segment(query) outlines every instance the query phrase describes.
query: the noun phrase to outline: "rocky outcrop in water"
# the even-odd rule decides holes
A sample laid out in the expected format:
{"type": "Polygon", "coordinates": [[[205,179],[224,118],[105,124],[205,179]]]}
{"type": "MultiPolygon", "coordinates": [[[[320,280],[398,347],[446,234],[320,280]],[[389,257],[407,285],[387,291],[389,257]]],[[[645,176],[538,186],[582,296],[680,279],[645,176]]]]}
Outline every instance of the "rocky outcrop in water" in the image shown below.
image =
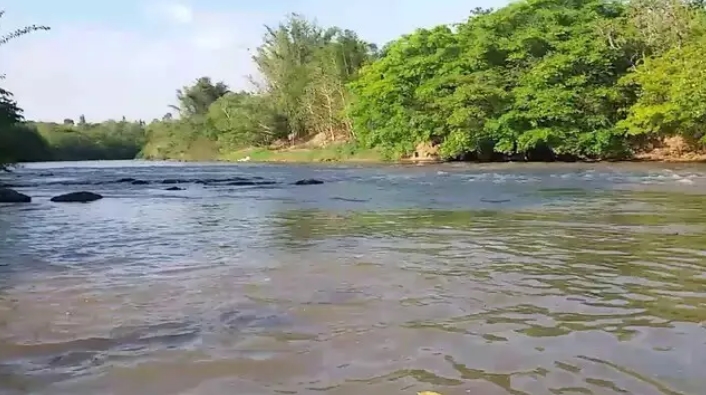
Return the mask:
{"type": "Polygon", "coordinates": [[[103,197],[102,195],[90,192],[84,191],[80,191],[78,192],[74,192],[57,196],[50,199],[52,202],[73,203],[85,203],[94,201],[102,199],[103,197]]]}
{"type": "MultiPolygon", "coordinates": [[[[265,186],[280,185],[281,181],[267,180],[257,176],[251,177],[207,178],[172,178],[157,180],[145,180],[129,177],[106,180],[68,180],[41,182],[26,182],[6,183],[0,187],[11,188],[27,188],[53,186],[77,187],[80,186],[84,187],[97,186],[120,184],[128,184],[136,186],[142,186],[160,184],[167,186],[174,186],[184,184],[195,184],[218,187],[219,186],[265,186]]],[[[323,180],[313,179],[302,179],[290,184],[292,185],[303,186],[324,184],[323,180]]]]}
{"type": "Polygon", "coordinates": [[[276,182],[272,181],[262,181],[244,180],[240,180],[238,181],[233,181],[225,183],[224,185],[231,186],[245,186],[266,185],[273,185],[277,184],[276,182]]]}
{"type": "Polygon", "coordinates": [[[0,203],[27,203],[31,202],[31,197],[18,192],[12,189],[6,188],[0,188],[0,203]]]}
{"type": "Polygon", "coordinates": [[[325,182],[324,181],[316,179],[303,179],[295,182],[294,185],[317,185],[322,184],[325,182]]]}

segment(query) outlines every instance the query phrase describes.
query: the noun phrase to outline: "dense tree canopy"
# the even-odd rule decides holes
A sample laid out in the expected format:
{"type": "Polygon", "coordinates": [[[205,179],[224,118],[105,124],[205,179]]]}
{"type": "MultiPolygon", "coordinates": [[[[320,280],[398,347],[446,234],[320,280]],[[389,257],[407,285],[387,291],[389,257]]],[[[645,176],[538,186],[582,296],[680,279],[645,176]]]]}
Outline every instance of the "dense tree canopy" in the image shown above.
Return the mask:
{"type": "MultiPolygon", "coordinates": [[[[625,133],[626,124],[635,132],[647,125],[638,119],[651,89],[648,78],[657,79],[664,89],[689,90],[704,67],[693,62],[680,80],[672,78],[669,70],[656,70],[663,63],[674,64],[662,57],[682,56],[700,29],[703,11],[681,1],[638,0],[629,4],[596,0],[531,0],[515,3],[494,12],[480,12],[453,29],[446,27],[418,31],[393,43],[384,58],[366,67],[351,87],[358,99],[353,106],[354,122],[363,144],[382,147],[399,155],[409,153],[419,142],[430,141],[440,144],[441,154],[448,159],[485,151],[514,156],[550,155],[592,158],[623,157],[629,153],[631,141],[625,133]],[[628,122],[621,122],[630,113],[628,122]]],[[[657,94],[672,105],[686,110],[676,98],[657,94]]],[[[692,60],[698,59],[699,44],[692,44],[692,60]]],[[[663,129],[659,132],[677,132],[663,129]]]]}
{"type": "Polygon", "coordinates": [[[436,147],[444,159],[598,159],[630,157],[648,141],[653,142],[678,135],[696,146],[706,143],[703,127],[706,117],[706,13],[702,0],[522,0],[497,10],[474,9],[462,23],[416,30],[378,49],[349,30],[321,26],[296,14],[290,15],[279,26],[268,27],[252,58],[258,70],[251,91],[233,91],[224,83],[202,77],[177,91],[174,117],[171,112],[149,123],[120,121],[90,124],[82,117],[76,125],[69,118],[62,124],[22,123],[20,111],[9,92],[0,89],[0,158],[7,160],[125,158],[217,159],[246,147],[305,142],[314,138],[325,143],[350,142],[362,147],[379,150],[393,159],[412,154],[420,142],[436,147]],[[17,139],[29,142],[18,149],[17,139]]]}

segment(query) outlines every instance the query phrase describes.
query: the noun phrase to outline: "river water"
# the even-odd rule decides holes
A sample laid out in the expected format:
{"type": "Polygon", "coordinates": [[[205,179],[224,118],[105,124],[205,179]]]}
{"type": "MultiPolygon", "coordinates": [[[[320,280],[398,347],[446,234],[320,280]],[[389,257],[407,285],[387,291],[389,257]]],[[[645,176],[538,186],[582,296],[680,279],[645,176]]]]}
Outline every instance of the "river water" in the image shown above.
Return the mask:
{"type": "Polygon", "coordinates": [[[153,163],[138,161],[32,164],[0,180],[35,198],[30,205],[0,205],[0,394],[410,394],[429,389],[445,395],[705,394],[706,380],[706,167],[651,165],[565,165],[304,166],[153,163]],[[50,196],[85,189],[103,194],[105,199],[87,204],[49,203],[50,196]],[[321,185],[291,185],[306,177],[326,181],[321,185]],[[175,184],[185,190],[165,191],[175,184]],[[145,181],[135,185],[124,177],[145,181]]]}

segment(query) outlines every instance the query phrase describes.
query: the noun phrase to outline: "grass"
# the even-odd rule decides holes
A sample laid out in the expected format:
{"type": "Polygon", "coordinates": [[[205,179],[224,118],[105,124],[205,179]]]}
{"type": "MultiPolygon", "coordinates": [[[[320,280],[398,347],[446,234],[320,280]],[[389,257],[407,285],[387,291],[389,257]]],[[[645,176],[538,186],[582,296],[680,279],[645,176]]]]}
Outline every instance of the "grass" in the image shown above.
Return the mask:
{"type": "Polygon", "coordinates": [[[259,148],[250,148],[221,155],[219,159],[225,161],[236,161],[248,158],[252,162],[287,162],[294,163],[323,162],[384,162],[383,158],[381,154],[375,150],[367,149],[361,149],[349,143],[342,143],[320,148],[292,148],[288,149],[274,150],[259,148]]]}

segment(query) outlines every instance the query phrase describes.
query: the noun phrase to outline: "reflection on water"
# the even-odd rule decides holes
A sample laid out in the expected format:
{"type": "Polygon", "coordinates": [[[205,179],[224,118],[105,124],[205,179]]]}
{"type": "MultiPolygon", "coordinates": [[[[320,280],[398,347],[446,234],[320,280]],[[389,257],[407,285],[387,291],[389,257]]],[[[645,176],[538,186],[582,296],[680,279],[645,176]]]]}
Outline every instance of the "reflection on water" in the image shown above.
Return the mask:
{"type": "Polygon", "coordinates": [[[22,191],[39,197],[31,206],[0,206],[0,394],[212,394],[235,393],[262,394],[412,394],[429,388],[444,394],[702,394],[706,384],[706,194],[704,169],[542,167],[538,168],[345,168],[189,166],[29,168],[24,177],[37,184],[22,191]],[[271,188],[191,185],[177,196],[151,186],[103,186],[107,199],[87,205],[51,205],[46,198],[63,189],[60,184],[40,184],[47,170],[60,179],[174,177],[185,172],[191,178],[246,174],[280,182],[313,177],[328,181],[320,186],[271,188]]]}

